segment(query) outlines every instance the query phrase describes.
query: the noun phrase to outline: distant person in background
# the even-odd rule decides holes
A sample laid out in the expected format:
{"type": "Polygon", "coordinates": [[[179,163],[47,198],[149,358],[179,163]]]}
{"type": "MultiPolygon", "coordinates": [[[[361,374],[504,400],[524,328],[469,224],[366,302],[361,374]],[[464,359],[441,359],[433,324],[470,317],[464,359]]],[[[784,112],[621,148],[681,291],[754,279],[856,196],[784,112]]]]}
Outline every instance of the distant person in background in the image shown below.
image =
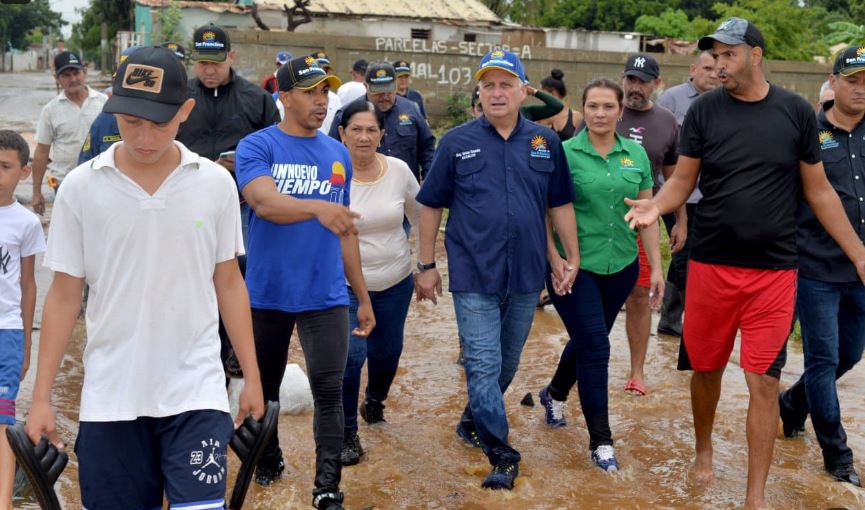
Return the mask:
{"type": "MultiPolygon", "coordinates": [[[[558,134],[561,141],[567,140],[571,138],[575,135],[583,117],[582,112],[571,109],[569,106],[563,104],[563,108],[556,114],[550,117],[537,119],[538,123],[552,128],[558,134]]],[[[549,75],[541,81],[541,87],[543,92],[551,95],[563,103],[567,94],[567,89],[563,80],[564,72],[558,69],[553,69],[549,75]]]]}
{"type": "Polygon", "coordinates": [[[63,39],[59,39],[56,43],[56,47],[51,50],[51,57],[49,60],[49,66],[51,70],[55,70],[54,59],[61,53],[66,51],[65,47],[65,43],[63,39]]]}
{"type": "Polygon", "coordinates": [[[824,110],[824,104],[835,99],[835,92],[830,86],[830,81],[826,80],[821,86],[819,94],[818,106],[818,110],[824,110]]]}
{"type": "Polygon", "coordinates": [[[351,81],[342,84],[336,92],[339,97],[342,104],[345,105],[365,95],[366,94],[365,77],[368,66],[368,61],[364,59],[360,59],[354,62],[351,71],[351,81]]]}
{"type": "Polygon", "coordinates": [[[426,119],[427,115],[422,95],[416,90],[409,88],[411,83],[411,68],[409,62],[404,60],[400,60],[393,63],[396,75],[397,94],[410,100],[416,103],[422,116],[426,119]]]}
{"type": "Polygon", "coordinates": [[[281,65],[292,59],[293,55],[287,51],[283,50],[276,53],[275,64],[275,68],[274,72],[270,74],[263,79],[261,84],[262,88],[269,93],[274,94],[278,92],[278,86],[276,78],[276,73],[281,65]]]}
{"type": "MultiPolygon", "coordinates": [[[[343,103],[335,91],[328,90],[328,103],[326,116],[324,121],[319,129],[322,133],[328,134],[330,130],[336,114],[342,107],[343,103]]],[[[329,74],[333,74],[333,68],[330,60],[324,51],[319,51],[312,54],[319,66],[329,74]]]]}
{"type": "Polygon", "coordinates": [[[54,58],[55,79],[62,89],[60,94],[47,103],[40,114],[35,137],[37,145],[33,157],[32,169],[33,177],[33,190],[32,205],[35,212],[41,215],[45,210],[45,201],[42,191],[42,182],[47,170],[49,186],[56,190],[69,171],[76,166],[78,154],[85,140],[89,128],[107,100],[107,96],[90,88],[86,83],[87,71],[83,62],[75,52],[63,51],[54,58]]]}

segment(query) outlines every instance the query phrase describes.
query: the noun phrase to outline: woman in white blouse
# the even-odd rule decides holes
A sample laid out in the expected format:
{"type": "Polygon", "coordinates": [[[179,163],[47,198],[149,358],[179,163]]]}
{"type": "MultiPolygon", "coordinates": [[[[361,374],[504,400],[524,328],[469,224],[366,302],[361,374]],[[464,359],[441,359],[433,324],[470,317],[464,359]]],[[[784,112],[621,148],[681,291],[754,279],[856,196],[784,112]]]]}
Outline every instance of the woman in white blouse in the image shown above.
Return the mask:
{"type": "MultiPolygon", "coordinates": [[[[383,405],[396,373],[403,345],[404,326],[413,290],[412,257],[404,222],[405,217],[414,227],[419,219],[419,206],[415,199],[419,185],[405,162],[376,152],[384,135],[383,118],[368,101],[355,101],[344,108],[339,129],[340,136],[350,152],[353,171],[350,192],[352,210],[363,215],[357,224],[363,272],[377,321],[376,327],[367,338],[351,336],[343,387],[343,401],[345,417],[344,441],[341,458],[343,465],[357,465],[363,452],[357,433],[358,427],[357,417],[361,371],[367,361],[368,381],[359,413],[367,423],[384,422],[383,405]]],[[[351,328],[355,328],[357,300],[349,288],[351,328]]]]}

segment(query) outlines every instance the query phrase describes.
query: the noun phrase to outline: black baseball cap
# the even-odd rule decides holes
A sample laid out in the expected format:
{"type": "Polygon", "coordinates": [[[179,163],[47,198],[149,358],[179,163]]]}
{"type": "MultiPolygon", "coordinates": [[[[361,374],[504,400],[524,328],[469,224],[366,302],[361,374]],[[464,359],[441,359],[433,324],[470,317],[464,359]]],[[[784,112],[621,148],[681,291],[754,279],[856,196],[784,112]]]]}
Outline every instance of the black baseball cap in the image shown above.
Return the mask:
{"type": "Polygon", "coordinates": [[[844,76],[850,76],[859,72],[865,71],[865,46],[848,46],[839,54],[834,63],[833,70],[833,74],[840,74],[844,76]]]}
{"type": "Polygon", "coordinates": [[[165,47],[140,47],[124,61],[118,69],[113,82],[113,94],[104,105],[103,112],[124,114],[142,118],[159,123],[167,122],[175,116],[180,107],[188,99],[187,76],[185,68],[174,52],[165,47]]]}
{"type": "Polygon", "coordinates": [[[368,67],[368,61],[364,59],[360,59],[355,61],[351,69],[357,73],[365,75],[368,67]]]}
{"type": "Polygon", "coordinates": [[[231,49],[230,39],[223,29],[211,23],[211,24],[199,28],[194,32],[191,56],[191,61],[200,61],[221,63],[226,60],[231,49]]]}
{"type": "Polygon", "coordinates": [[[394,70],[396,76],[407,75],[411,75],[411,68],[409,62],[402,60],[398,60],[393,63],[394,70]]]}
{"type": "Polygon", "coordinates": [[[736,17],[730,17],[720,24],[714,34],[709,35],[700,39],[698,43],[698,48],[703,51],[712,49],[715,41],[730,45],[748,44],[749,46],[758,47],[765,50],[765,44],[764,39],[760,31],[750,21],[736,17]]]}
{"type": "Polygon", "coordinates": [[[365,77],[365,81],[368,85],[370,94],[393,92],[396,90],[395,73],[394,66],[387,62],[380,61],[369,64],[365,77]]]}
{"type": "Polygon", "coordinates": [[[651,56],[644,54],[635,54],[629,56],[626,63],[624,73],[625,76],[633,76],[644,82],[648,82],[656,79],[660,77],[660,68],[658,62],[651,56]]]}
{"type": "Polygon", "coordinates": [[[74,68],[75,69],[84,69],[85,67],[83,63],[77,54],[71,51],[64,51],[55,55],[54,62],[55,74],[59,74],[66,69],[74,68]]]}
{"type": "Polygon", "coordinates": [[[336,89],[341,85],[341,81],[337,76],[327,73],[318,63],[315,57],[311,56],[293,58],[279,68],[276,75],[279,91],[287,91],[293,89],[307,90],[315,87],[323,81],[327,81],[331,89],[336,89]]]}

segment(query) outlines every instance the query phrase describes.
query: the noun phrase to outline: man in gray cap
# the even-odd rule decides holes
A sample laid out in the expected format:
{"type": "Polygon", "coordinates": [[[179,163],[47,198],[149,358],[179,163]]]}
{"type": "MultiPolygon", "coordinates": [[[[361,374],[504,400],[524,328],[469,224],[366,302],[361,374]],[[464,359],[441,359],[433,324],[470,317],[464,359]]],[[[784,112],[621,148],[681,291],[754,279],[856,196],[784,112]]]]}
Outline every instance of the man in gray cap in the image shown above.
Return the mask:
{"type": "MultiPolygon", "coordinates": [[[[435,151],[435,138],[428,125],[414,102],[397,94],[396,75],[393,65],[387,62],[374,62],[368,65],[366,80],[367,94],[355,101],[370,101],[384,117],[385,134],[378,152],[403,160],[409,166],[416,178],[420,181],[422,175],[429,171],[435,151]]],[[[342,109],[336,115],[330,129],[329,135],[339,141],[338,127],[341,121],[342,109]]]]}
{"type": "Polygon", "coordinates": [[[737,331],[741,331],[740,359],[750,395],[747,417],[748,469],[745,507],[766,508],[765,490],[779,420],[778,381],[786,359],[786,346],[795,302],[798,259],[796,214],[800,195],[804,197],[818,221],[852,263],[858,279],[865,282],[865,248],[824,172],[814,110],[804,98],[767,81],[762,68],[765,43],[760,31],[748,20],[732,17],[723,22],[713,34],[698,41],[700,50],[711,50],[722,87],[701,95],[691,106],[683,123],[676,171],[652,200],[625,201],[633,208],[626,216],[633,226],[645,226],[657,221],[660,214],[671,212],[684,204],[699,179],[703,197],[695,219],[695,237],[689,265],[683,332],[684,348],[694,370],[690,386],[696,439],[693,481],[706,484],[712,480],[712,430],[724,371],[734,344],[737,331]]]}

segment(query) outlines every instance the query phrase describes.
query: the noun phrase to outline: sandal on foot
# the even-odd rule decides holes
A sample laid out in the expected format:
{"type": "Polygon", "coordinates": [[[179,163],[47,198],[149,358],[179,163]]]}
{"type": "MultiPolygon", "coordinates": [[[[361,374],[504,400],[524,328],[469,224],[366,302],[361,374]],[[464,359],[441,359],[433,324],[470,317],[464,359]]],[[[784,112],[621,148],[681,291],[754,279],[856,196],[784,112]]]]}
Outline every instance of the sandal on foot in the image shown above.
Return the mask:
{"type": "Polygon", "coordinates": [[[40,505],[43,510],[62,510],[53,486],[68,463],[68,454],[48,442],[47,438],[43,436],[35,446],[26,433],[22,424],[6,428],[7,439],[17,461],[22,468],[29,482],[40,505]]]}
{"type": "Polygon", "coordinates": [[[636,392],[631,394],[637,396],[645,396],[647,393],[647,389],[642,383],[635,379],[629,379],[623,389],[627,392],[636,392]]]}
{"type": "Polygon", "coordinates": [[[279,402],[267,401],[265,411],[261,421],[254,420],[251,416],[247,417],[231,438],[229,445],[242,462],[236,478],[229,505],[230,510],[240,510],[245,499],[253,474],[266,446],[271,440],[276,432],[279,409],[279,402]]]}

